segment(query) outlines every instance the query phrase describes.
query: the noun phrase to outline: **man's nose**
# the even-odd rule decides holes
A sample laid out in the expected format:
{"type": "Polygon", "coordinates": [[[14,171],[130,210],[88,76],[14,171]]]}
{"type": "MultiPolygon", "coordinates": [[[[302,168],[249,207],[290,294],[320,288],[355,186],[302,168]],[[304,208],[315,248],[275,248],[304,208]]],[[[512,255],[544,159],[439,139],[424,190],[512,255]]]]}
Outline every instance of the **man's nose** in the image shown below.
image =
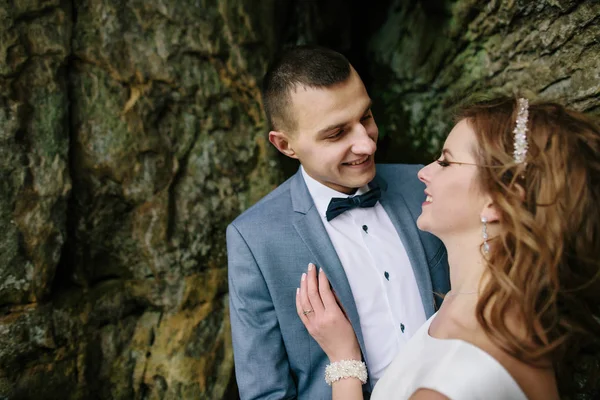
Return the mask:
{"type": "Polygon", "coordinates": [[[371,155],[375,153],[377,147],[375,137],[368,132],[364,125],[358,124],[353,135],[353,139],[352,152],[355,154],[362,154],[371,155]]]}

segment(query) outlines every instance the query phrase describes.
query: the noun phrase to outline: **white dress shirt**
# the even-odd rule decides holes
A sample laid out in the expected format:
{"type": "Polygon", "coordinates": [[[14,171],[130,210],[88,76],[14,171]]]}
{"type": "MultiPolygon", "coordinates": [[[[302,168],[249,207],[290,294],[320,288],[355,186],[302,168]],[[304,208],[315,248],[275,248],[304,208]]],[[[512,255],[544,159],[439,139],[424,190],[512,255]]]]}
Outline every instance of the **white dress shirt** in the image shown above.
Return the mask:
{"type": "MultiPolygon", "coordinates": [[[[374,207],[350,209],[329,222],[325,215],[331,197],[350,197],[320,183],[308,175],[302,167],[302,174],[312,198],[343,267],[352,291],[360,321],[366,352],[367,366],[372,386],[382,376],[386,368],[408,340],[426,320],[426,316],[412,267],[404,246],[388,215],[379,202],[374,207]]],[[[355,196],[369,191],[368,185],[357,190],[355,196]]]]}

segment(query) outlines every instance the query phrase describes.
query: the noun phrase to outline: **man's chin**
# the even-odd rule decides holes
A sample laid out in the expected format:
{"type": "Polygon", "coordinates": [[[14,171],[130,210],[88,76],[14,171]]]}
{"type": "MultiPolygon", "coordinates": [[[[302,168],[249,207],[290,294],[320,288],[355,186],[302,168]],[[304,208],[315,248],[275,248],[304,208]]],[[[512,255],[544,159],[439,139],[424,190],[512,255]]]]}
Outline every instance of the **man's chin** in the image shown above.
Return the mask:
{"type": "Polygon", "coordinates": [[[347,174],[340,176],[340,181],[338,181],[338,185],[347,188],[357,189],[363,187],[369,183],[374,179],[376,174],[376,169],[373,163],[373,167],[367,170],[362,171],[360,174],[347,174]]]}
{"type": "Polygon", "coordinates": [[[360,179],[364,182],[364,184],[360,186],[363,186],[367,184],[373,180],[375,178],[376,172],[375,164],[373,164],[372,168],[371,168],[367,171],[365,171],[364,178],[360,179]]]}
{"type": "Polygon", "coordinates": [[[372,181],[375,176],[375,174],[372,175],[372,176],[367,179],[364,179],[356,180],[349,184],[347,187],[352,187],[350,188],[358,189],[367,185],[372,181]]]}

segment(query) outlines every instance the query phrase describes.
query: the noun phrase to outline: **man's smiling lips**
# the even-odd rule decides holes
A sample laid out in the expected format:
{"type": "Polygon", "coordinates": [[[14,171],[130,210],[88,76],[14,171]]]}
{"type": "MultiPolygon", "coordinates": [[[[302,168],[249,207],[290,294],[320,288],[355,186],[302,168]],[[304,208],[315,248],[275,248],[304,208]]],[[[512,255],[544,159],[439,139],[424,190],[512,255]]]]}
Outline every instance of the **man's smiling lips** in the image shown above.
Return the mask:
{"type": "Polygon", "coordinates": [[[343,164],[343,165],[348,166],[359,166],[366,163],[366,162],[370,160],[370,156],[365,156],[365,157],[352,161],[344,163],[343,164]]]}

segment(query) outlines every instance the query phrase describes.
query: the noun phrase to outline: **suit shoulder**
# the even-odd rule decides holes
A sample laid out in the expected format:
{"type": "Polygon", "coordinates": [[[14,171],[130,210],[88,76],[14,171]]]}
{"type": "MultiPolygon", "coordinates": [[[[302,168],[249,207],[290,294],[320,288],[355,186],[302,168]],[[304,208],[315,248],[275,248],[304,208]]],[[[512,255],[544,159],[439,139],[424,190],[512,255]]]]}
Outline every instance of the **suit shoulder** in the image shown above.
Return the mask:
{"type": "Polygon", "coordinates": [[[417,172],[424,166],[419,164],[377,164],[377,174],[381,176],[385,181],[391,184],[400,185],[407,183],[417,183],[418,182],[417,172]]]}
{"type": "Polygon", "coordinates": [[[246,210],[236,218],[234,220],[231,224],[238,227],[248,224],[255,224],[268,219],[273,215],[281,215],[281,212],[286,209],[291,209],[291,196],[290,194],[291,178],[288,179],[272,191],[246,210]]]}

